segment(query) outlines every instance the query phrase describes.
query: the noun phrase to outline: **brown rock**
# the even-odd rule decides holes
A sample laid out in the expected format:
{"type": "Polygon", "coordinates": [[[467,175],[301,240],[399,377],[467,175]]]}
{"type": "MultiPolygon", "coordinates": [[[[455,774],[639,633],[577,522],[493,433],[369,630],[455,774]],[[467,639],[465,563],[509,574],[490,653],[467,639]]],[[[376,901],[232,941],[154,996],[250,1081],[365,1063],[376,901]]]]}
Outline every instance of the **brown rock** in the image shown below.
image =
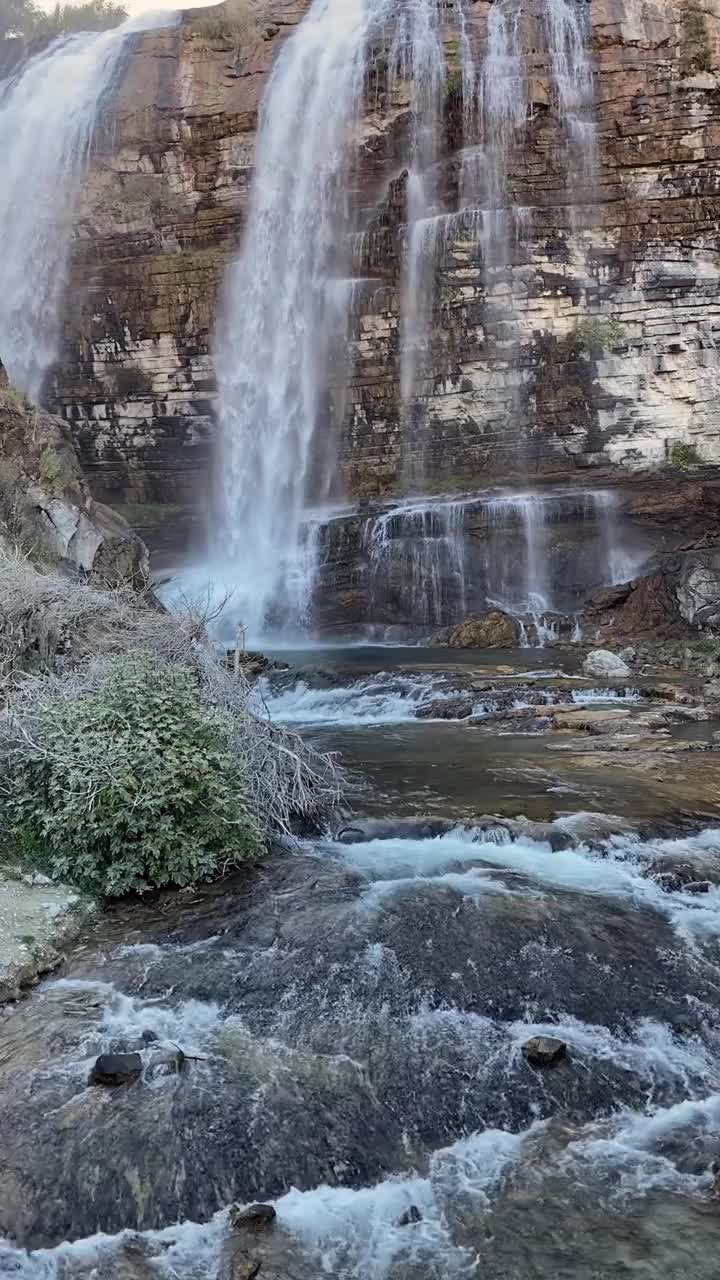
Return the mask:
{"type": "Polygon", "coordinates": [[[499,610],[492,610],[485,614],[468,620],[449,631],[446,642],[448,647],[464,649],[507,648],[513,647],[516,642],[516,627],[512,618],[507,614],[499,610]]]}

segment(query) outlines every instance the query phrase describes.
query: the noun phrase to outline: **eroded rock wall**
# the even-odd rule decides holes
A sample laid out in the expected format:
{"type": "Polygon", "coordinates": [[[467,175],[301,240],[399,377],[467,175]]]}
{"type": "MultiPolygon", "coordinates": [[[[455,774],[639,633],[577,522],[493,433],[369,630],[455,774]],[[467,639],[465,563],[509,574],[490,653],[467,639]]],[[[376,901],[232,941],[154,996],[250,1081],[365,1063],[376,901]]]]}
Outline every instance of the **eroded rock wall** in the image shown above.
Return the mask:
{"type": "MultiPolygon", "coordinates": [[[[470,213],[452,223],[437,259],[432,337],[412,410],[401,407],[399,391],[399,283],[404,211],[401,169],[407,100],[374,92],[361,132],[352,196],[365,237],[358,237],[349,368],[338,376],[342,417],[323,426],[340,439],[340,464],[346,494],[369,498],[397,493],[411,472],[430,490],[468,490],[516,478],[577,479],[578,469],[648,468],[669,460],[677,442],[706,462],[720,462],[720,372],[716,342],[720,326],[718,224],[720,198],[720,6],[713,0],[592,0],[587,7],[595,71],[596,161],[568,169],[566,141],[548,90],[547,58],[532,53],[530,119],[507,160],[507,190],[515,207],[503,264],[489,272],[483,253],[483,220],[470,213]]],[[[214,426],[212,333],[223,272],[240,239],[252,174],[258,106],[276,50],[308,5],[275,0],[258,12],[256,37],[239,46],[219,9],[184,15],[178,27],[143,35],[128,63],[108,128],[100,141],[78,224],[64,348],[51,395],[69,418],[97,495],[114,501],[181,503],[201,497],[207,483],[214,426]]],[[[456,210],[462,136],[450,73],[443,128],[441,190],[448,213],[456,210]]],[[[491,0],[474,0],[469,26],[477,60],[483,58],[491,0]]]]}

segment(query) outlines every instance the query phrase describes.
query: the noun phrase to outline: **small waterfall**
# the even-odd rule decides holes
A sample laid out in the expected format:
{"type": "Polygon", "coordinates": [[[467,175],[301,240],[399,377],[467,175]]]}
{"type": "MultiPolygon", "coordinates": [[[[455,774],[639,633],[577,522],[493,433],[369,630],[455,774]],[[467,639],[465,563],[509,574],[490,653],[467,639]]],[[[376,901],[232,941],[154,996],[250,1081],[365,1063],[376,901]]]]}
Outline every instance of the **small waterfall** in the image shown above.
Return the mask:
{"type": "Polygon", "coordinates": [[[484,249],[488,270],[506,265],[511,237],[520,225],[513,213],[516,202],[508,188],[508,168],[513,150],[523,138],[535,108],[535,94],[543,92],[537,72],[547,76],[550,103],[554,105],[567,141],[566,184],[569,189],[576,170],[591,171],[594,156],[593,69],[587,41],[587,21],[584,6],[570,0],[536,0],[528,6],[524,0],[496,0],[488,16],[488,46],[479,86],[480,131],[485,142],[485,199],[489,209],[484,249]],[[536,41],[544,45],[544,57],[537,67],[533,63],[536,41]]]}
{"type": "Polygon", "coordinates": [[[413,77],[414,111],[411,136],[407,190],[407,240],[401,292],[401,399],[406,403],[414,394],[417,369],[427,334],[426,319],[433,286],[433,259],[425,250],[424,224],[435,199],[434,165],[437,159],[438,125],[441,115],[442,93],[445,77],[445,58],[440,36],[438,0],[411,0],[410,8],[401,18],[390,64],[399,66],[401,78],[413,77]]]}
{"type": "Polygon", "coordinates": [[[94,140],[134,35],[145,30],[174,23],[172,12],[136,16],[114,30],[63,37],[19,67],[10,79],[0,84],[0,149],[3,170],[0,185],[0,296],[0,357],[15,385],[37,400],[46,374],[57,357],[77,194],[91,155],[94,140]]]}
{"type": "Polygon", "coordinates": [[[558,640],[560,617],[574,620],[573,637],[579,639],[578,611],[587,594],[595,587],[628,581],[637,574],[645,555],[640,549],[629,551],[618,521],[618,498],[611,490],[469,495],[458,499],[415,499],[369,519],[364,529],[363,547],[368,567],[368,614],[373,623],[389,616],[413,627],[449,626],[476,612],[496,607],[517,619],[521,643],[542,644],[558,640]]]}
{"type": "Polygon", "coordinates": [[[419,501],[394,508],[371,520],[365,530],[364,545],[369,567],[369,588],[371,617],[379,616],[389,601],[393,602],[403,621],[415,625],[436,626],[449,621],[460,621],[467,612],[464,528],[465,501],[419,501]]]}
{"type": "MultiPolygon", "coordinates": [[[[618,495],[608,490],[583,490],[579,492],[500,495],[491,499],[482,507],[487,530],[485,557],[486,590],[488,602],[532,624],[539,643],[557,639],[557,615],[573,615],[589,590],[598,585],[613,585],[630,580],[637,572],[643,557],[631,554],[624,545],[618,525],[618,495]]],[[[579,624],[576,617],[573,635],[579,639],[579,624]]]]}

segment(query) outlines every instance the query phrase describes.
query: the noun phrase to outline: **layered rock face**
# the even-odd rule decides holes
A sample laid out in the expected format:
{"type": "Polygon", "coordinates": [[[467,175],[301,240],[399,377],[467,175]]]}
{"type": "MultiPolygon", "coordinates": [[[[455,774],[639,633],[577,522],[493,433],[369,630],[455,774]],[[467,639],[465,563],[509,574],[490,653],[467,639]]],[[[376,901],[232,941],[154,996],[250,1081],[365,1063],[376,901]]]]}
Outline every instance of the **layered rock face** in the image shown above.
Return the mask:
{"type": "MultiPolygon", "coordinates": [[[[489,264],[483,221],[472,207],[458,214],[460,176],[465,161],[453,43],[447,40],[448,74],[440,156],[442,204],[449,217],[435,235],[431,342],[422,355],[411,414],[400,403],[398,312],[405,198],[397,166],[407,122],[406,102],[383,95],[381,63],[362,131],[353,191],[358,230],[349,369],[340,375],[343,419],[326,425],[340,437],[340,467],[347,496],[397,494],[409,472],[421,472],[427,490],[468,490],[521,476],[563,478],[581,468],[647,467],[670,459],[678,442],[707,463],[720,460],[719,369],[714,336],[720,324],[716,227],[720,204],[717,158],[720,145],[720,10],[712,0],[593,0],[588,6],[597,128],[594,159],[570,167],[558,113],[550,104],[548,60],[535,36],[536,4],[529,2],[518,32],[529,75],[530,117],[509,148],[505,179],[513,227],[504,237],[503,260],[489,264]]],[[[251,180],[258,106],[277,49],[309,5],[275,0],[258,13],[252,35],[236,31],[221,9],[185,14],[179,26],[138,37],[86,185],[76,238],[62,355],[51,395],[70,421],[97,494],[117,501],[184,502],[206,484],[214,429],[212,333],[223,272],[240,239],[251,180]]],[[[468,8],[473,57],[482,66],[492,3],[478,0],[468,8]]]]}
{"type": "Polygon", "coordinates": [[[0,364],[0,437],[2,441],[2,458],[0,464],[0,551],[11,559],[18,554],[61,564],[67,571],[104,586],[130,585],[142,590],[148,584],[149,560],[146,546],[117,513],[92,498],[66,423],[34,406],[11,387],[0,364]]]}

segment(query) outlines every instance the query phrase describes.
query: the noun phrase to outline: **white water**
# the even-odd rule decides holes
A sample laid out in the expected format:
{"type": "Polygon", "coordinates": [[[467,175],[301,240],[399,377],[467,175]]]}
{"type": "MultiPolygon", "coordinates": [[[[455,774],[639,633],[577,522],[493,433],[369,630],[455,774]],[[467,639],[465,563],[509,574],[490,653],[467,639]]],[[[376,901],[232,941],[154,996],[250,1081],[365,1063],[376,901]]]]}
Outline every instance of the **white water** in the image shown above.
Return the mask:
{"type": "Polygon", "coordinates": [[[441,39],[440,21],[442,17],[438,0],[410,0],[410,6],[400,17],[395,45],[391,52],[390,65],[399,66],[402,79],[412,79],[414,106],[408,163],[406,248],[401,289],[401,355],[400,388],[402,402],[407,402],[414,393],[418,363],[422,356],[427,333],[427,315],[433,288],[434,260],[425,252],[423,226],[435,199],[434,166],[437,160],[438,132],[445,75],[445,57],[441,39]]]}
{"type": "Polygon", "coordinates": [[[571,204],[573,196],[569,188],[581,156],[584,166],[589,164],[594,150],[593,93],[593,66],[588,48],[586,18],[583,5],[568,0],[543,0],[533,8],[518,0],[496,0],[488,16],[488,46],[480,83],[480,117],[485,149],[488,215],[485,249],[489,267],[503,264],[507,257],[509,234],[518,224],[516,201],[508,190],[508,171],[514,147],[522,143],[534,106],[531,93],[532,58],[537,52],[534,46],[537,31],[543,41],[551,99],[566,137],[565,175],[571,204]]]}
{"type": "Polygon", "coordinates": [[[59,39],[21,67],[8,81],[0,82],[0,154],[3,158],[0,185],[0,298],[0,358],[15,386],[37,400],[46,374],[57,357],[78,194],[106,108],[134,36],[143,30],[170,25],[177,19],[168,11],[138,15],[112,31],[81,34],[59,39]]]}
{"type": "MultiPolygon", "coordinates": [[[[437,877],[453,876],[449,886],[471,898],[488,891],[487,868],[498,869],[506,875],[521,877],[531,891],[553,889],[620,899],[634,906],[649,908],[668,918],[678,934],[690,943],[720,936],[720,887],[713,887],[707,894],[697,895],[681,891],[668,893],[644,873],[653,858],[671,857],[698,864],[697,879],[703,879],[706,862],[720,854],[720,835],[716,830],[679,840],[641,842],[631,837],[614,837],[595,849],[581,843],[571,848],[553,850],[549,843],[525,838],[489,839],[485,833],[471,828],[460,828],[434,838],[388,838],[330,845],[334,856],[366,875],[371,886],[382,884],[384,893],[394,886],[404,888],[412,881],[419,887],[434,885],[437,877]]],[[[514,890],[522,886],[511,881],[509,887],[514,890]]]]}
{"type": "Polygon", "coordinates": [[[346,200],[353,134],[358,129],[373,45],[393,31],[389,52],[390,89],[400,80],[413,80],[413,122],[410,131],[410,215],[415,221],[430,199],[433,138],[444,65],[438,31],[438,0],[315,0],[309,12],[280,51],[262,107],[252,201],[242,250],[228,277],[217,338],[221,428],[217,557],[236,584],[234,610],[254,637],[270,625],[304,624],[312,597],[317,558],[305,535],[307,507],[326,498],[334,473],[332,446],[334,415],[327,390],[345,339],[349,292],[331,288],[332,280],[348,278],[351,220],[346,200]]]}
{"type": "MultiPolygon", "coordinates": [[[[720,1135],[720,1093],[711,1092],[705,1097],[643,1112],[625,1111],[610,1119],[555,1133],[551,1124],[539,1122],[516,1134],[493,1128],[460,1139],[432,1154],[425,1172],[392,1177],[364,1189],[323,1186],[305,1192],[294,1189],[274,1202],[280,1225],[298,1241],[297,1275],[326,1275],[337,1280],[393,1280],[407,1274],[456,1280],[477,1274],[477,1257],[471,1239],[492,1239],[493,1215],[503,1211],[503,1193],[517,1180],[526,1185],[514,1225],[519,1250],[512,1260],[521,1263],[523,1244],[541,1263],[548,1241],[537,1238],[537,1220],[527,1218],[528,1191],[535,1200],[546,1192],[554,1200],[560,1192],[564,1208],[582,1212],[583,1197],[591,1197],[607,1222],[606,1245],[628,1228],[637,1234],[649,1192],[664,1191],[696,1201],[699,1208],[709,1191],[710,1174],[683,1173],[664,1150],[667,1140],[698,1142],[711,1150],[720,1135]],[[421,1221],[401,1228],[399,1219],[413,1204],[422,1213],[421,1221]],[[634,1210],[630,1224],[623,1215],[634,1210]]],[[[190,1222],[142,1236],[154,1255],[147,1273],[174,1280],[217,1280],[226,1215],[221,1212],[205,1227],[190,1222]]],[[[0,1275],[20,1280],[62,1280],[69,1265],[76,1280],[90,1280],[110,1264],[125,1236],[99,1236],[28,1254],[0,1241],[0,1275]]],[[[592,1233],[577,1252],[578,1276],[597,1275],[598,1225],[594,1222],[592,1233]]],[[[682,1245],[671,1271],[662,1271],[662,1255],[647,1256],[649,1276],[680,1275],[682,1245]]],[[[565,1232],[554,1213],[549,1217],[561,1239],[565,1232]]],[[[697,1247],[711,1247],[712,1234],[697,1242],[697,1247]]],[[[705,1278],[713,1274],[712,1265],[698,1272],[705,1278]]],[[[559,1260],[568,1261],[559,1243],[559,1260]]],[[[703,1218],[695,1216],[695,1234],[703,1218]]]]}
{"type": "Polygon", "coordinates": [[[419,500],[394,508],[371,520],[364,531],[364,545],[369,564],[370,617],[378,616],[376,611],[395,595],[400,599],[407,622],[430,626],[463,618],[467,612],[464,525],[466,500],[441,501],[419,500]]]}
{"type": "Polygon", "coordinates": [[[369,615],[375,621],[384,607],[395,606],[407,624],[421,626],[450,625],[483,608],[496,607],[519,618],[521,642],[526,621],[534,624],[533,642],[541,644],[557,639],[556,622],[546,615],[566,612],[594,587],[625,582],[636,575],[645,556],[626,547],[619,520],[617,496],[610,490],[584,490],[559,493],[522,493],[410,499],[367,521],[362,540],[368,563],[369,615]],[[553,526],[569,520],[576,526],[572,548],[558,559],[551,538],[553,526]],[[476,543],[467,529],[478,523],[483,526],[482,537],[476,543]]]}
{"type": "Polygon", "coordinates": [[[430,701],[457,696],[457,691],[443,691],[432,676],[402,676],[390,673],[379,673],[350,685],[327,688],[314,688],[301,681],[286,689],[273,689],[265,679],[258,684],[258,711],[265,711],[275,720],[290,724],[307,725],[331,725],[351,727],[416,722],[416,711],[430,701]]]}

